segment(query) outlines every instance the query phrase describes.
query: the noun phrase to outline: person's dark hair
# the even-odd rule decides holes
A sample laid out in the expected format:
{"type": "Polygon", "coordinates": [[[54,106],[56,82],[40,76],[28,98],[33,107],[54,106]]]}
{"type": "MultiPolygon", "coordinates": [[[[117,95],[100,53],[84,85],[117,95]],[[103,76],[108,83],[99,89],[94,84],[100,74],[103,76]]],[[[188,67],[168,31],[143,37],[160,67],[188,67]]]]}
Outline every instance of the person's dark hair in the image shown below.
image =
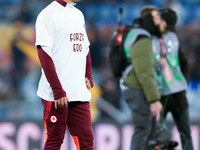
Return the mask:
{"type": "Polygon", "coordinates": [[[152,12],[150,11],[157,10],[158,10],[157,7],[156,7],[152,5],[147,5],[143,6],[140,12],[140,15],[141,17],[146,15],[150,13],[152,12]]]}
{"type": "Polygon", "coordinates": [[[159,10],[160,15],[162,19],[166,21],[167,26],[167,30],[174,32],[175,32],[175,26],[177,21],[177,17],[176,12],[168,8],[164,8],[164,9],[159,10]]]}
{"type": "Polygon", "coordinates": [[[159,30],[158,26],[155,26],[153,20],[153,15],[152,17],[151,13],[150,13],[146,15],[135,19],[132,24],[133,24],[134,27],[137,27],[142,28],[146,30],[151,34],[154,35],[159,36],[159,30]]]}

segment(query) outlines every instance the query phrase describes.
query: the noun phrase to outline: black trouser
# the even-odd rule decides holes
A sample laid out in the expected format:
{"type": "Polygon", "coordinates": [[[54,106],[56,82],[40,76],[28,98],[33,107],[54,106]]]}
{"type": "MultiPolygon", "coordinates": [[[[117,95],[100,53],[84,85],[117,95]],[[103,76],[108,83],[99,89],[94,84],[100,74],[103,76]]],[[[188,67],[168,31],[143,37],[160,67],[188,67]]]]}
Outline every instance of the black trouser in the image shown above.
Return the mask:
{"type": "Polygon", "coordinates": [[[132,119],[134,126],[134,135],[132,136],[131,145],[131,150],[149,150],[148,146],[148,142],[151,138],[152,139],[154,131],[155,131],[156,125],[155,117],[153,117],[153,116],[150,109],[150,104],[147,100],[145,95],[143,91],[138,89],[134,89],[124,84],[121,84],[122,96],[129,106],[132,112],[132,119]]]}
{"type": "MultiPolygon", "coordinates": [[[[181,140],[181,142],[183,150],[193,150],[192,138],[191,135],[190,124],[188,112],[188,109],[187,108],[179,111],[177,111],[171,112],[175,123],[177,126],[179,133],[183,133],[184,135],[184,136],[180,134],[181,140]]],[[[165,119],[168,112],[166,111],[165,111],[163,116],[164,118],[165,119]]]]}

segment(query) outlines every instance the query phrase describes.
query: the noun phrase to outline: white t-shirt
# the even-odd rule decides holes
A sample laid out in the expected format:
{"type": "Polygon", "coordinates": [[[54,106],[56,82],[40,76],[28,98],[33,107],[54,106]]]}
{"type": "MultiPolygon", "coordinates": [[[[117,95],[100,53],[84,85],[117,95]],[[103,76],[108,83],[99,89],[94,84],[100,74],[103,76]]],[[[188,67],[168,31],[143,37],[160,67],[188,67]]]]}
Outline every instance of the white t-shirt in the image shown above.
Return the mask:
{"type": "MultiPolygon", "coordinates": [[[[44,46],[49,48],[43,50],[52,58],[56,69],[56,72],[63,88],[67,94],[69,101],[91,101],[91,94],[87,88],[85,82],[86,58],[89,51],[89,46],[90,44],[86,33],[85,26],[85,22],[84,17],[81,11],[74,7],[74,4],[70,3],[67,3],[66,7],[62,6],[58,2],[54,1],[43,10],[41,12],[38,16],[36,22],[36,45],[44,46]]],[[[53,92],[47,79],[42,68],[42,75],[39,84],[37,95],[42,98],[49,101],[54,101],[53,92]]]]}

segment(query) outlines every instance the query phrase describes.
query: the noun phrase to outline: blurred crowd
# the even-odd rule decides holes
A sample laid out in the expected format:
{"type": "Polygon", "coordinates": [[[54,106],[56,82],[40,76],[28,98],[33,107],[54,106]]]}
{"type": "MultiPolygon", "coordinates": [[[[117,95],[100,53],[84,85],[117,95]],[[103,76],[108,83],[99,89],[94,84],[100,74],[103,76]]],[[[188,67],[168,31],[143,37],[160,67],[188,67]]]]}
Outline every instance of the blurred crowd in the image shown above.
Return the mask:
{"type": "MultiPolygon", "coordinates": [[[[190,67],[190,80],[194,80],[200,82],[200,27],[200,23],[198,18],[200,15],[200,2],[197,0],[185,1],[187,0],[179,0],[175,1],[171,0],[94,0],[83,0],[76,5],[84,13],[87,26],[87,32],[91,45],[90,47],[93,71],[93,78],[96,84],[101,88],[102,93],[101,97],[112,104],[116,108],[119,110],[123,110],[122,106],[122,102],[118,85],[118,80],[114,78],[111,72],[108,59],[109,49],[109,40],[114,30],[117,29],[117,15],[119,6],[124,6],[123,24],[131,24],[134,19],[139,16],[139,12],[142,6],[146,4],[151,4],[156,6],[159,8],[169,7],[177,11],[178,17],[177,33],[182,48],[188,59],[190,67]]],[[[24,100],[35,101],[37,98],[36,94],[37,86],[40,74],[40,66],[32,55],[35,40],[34,25],[36,17],[41,10],[53,0],[0,0],[0,101],[11,100],[24,100]],[[28,49],[31,54],[27,54],[20,46],[20,40],[27,44],[28,49]],[[12,29],[12,36],[10,33],[12,29]]],[[[100,115],[104,116],[108,114],[103,113],[100,115]]]]}

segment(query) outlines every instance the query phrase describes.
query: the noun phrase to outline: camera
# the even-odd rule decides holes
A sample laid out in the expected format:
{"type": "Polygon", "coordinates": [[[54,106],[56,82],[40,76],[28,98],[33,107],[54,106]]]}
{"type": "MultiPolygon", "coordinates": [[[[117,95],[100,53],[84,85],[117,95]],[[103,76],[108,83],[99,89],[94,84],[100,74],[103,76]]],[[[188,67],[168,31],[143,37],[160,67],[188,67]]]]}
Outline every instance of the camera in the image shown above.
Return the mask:
{"type": "Polygon", "coordinates": [[[156,129],[153,136],[153,139],[148,141],[148,150],[175,150],[174,148],[178,146],[178,143],[175,141],[169,140],[171,139],[159,140],[159,135],[166,130],[164,129],[162,124],[158,122],[157,121],[156,128],[156,129]]]}

